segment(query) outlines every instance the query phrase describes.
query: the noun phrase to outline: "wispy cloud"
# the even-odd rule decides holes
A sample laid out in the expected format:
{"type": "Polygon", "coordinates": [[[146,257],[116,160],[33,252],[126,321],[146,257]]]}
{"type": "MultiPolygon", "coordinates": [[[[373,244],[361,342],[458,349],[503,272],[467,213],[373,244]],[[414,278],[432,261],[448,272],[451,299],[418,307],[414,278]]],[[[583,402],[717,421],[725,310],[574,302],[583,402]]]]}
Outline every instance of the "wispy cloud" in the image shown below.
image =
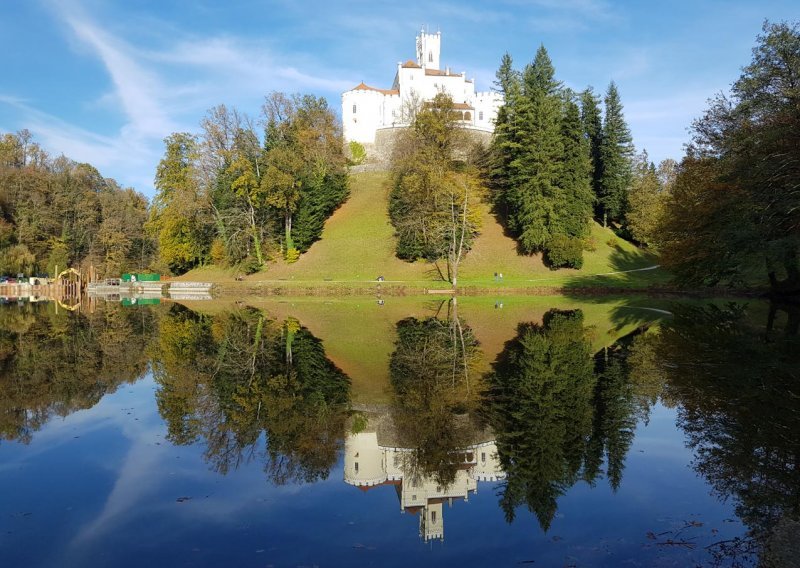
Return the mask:
{"type": "Polygon", "coordinates": [[[64,25],[63,29],[75,48],[98,60],[108,79],[108,87],[76,105],[83,109],[103,111],[121,117],[122,124],[116,131],[106,135],[97,134],[91,127],[58,118],[35,107],[33,103],[10,94],[0,94],[0,104],[14,106],[17,122],[31,130],[45,148],[95,165],[106,175],[112,175],[125,185],[132,185],[147,194],[152,194],[152,176],[162,150],[162,140],[173,131],[195,130],[204,110],[220,103],[245,106],[245,110],[258,109],[262,96],[272,90],[313,92],[337,95],[357,82],[345,73],[296,56],[290,57],[274,51],[266,42],[222,35],[200,37],[171,25],[154,23],[146,45],[139,43],[119,28],[111,28],[99,14],[88,15],[80,3],[64,3],[54,0],[48,3],[55,18],[64,25]]]}
{"type": "MultiPolygon", "coordinates": [[[[187,40],[176,44],[167,50],[146,52],[142,54],[153,61],[176,66],[190,65],[210,79],[226,76],[237,80],[237,90],[257,89],[260,93],[264,93],[264,86],[269,86],[270,90],[295,89],[312,89],[338,92],[352,87],[352,79],[329,78],[300,71],[297,67],[280,62],[278,57],[265,47],[254,42],[246,42],[231,38],[220,37],[207,40],[187,40]]],[[[229,89],[229,84],[225,84],[225,88],[229,89]]]]}
{"type": "Polygon", "coordinates": [[[127,126],[134,135],[161,137],[165,130],[174,128],[174,123],[164,111],[159,94],[166,89],[156,74],[143,68],[134,58],[129,55],[132,50],[119,39],[112,39],[88,19],[71,16],[65,19],[77,37],[90,46],[102,61],[114,85],[115,89],[129,122],[127,126]]]}
{"type": "Polygon", "coordinates": [[[12,97],[0,96],[0,103],[12,106],[21,118],[21,122],[32,132],[43,147],[59,154],[63,153],[73,160],[91,163],[107,176],[109,171],[123,172],[125,178],[118,180],[141,190],[152,186],[153,172],[151,168],[158,155],[158,149],[154,147],[150,140],[135,136],[128,136],[122,133],[114,136],[105,136],[62,120],[55,116],[37,109],[12,97]]]}

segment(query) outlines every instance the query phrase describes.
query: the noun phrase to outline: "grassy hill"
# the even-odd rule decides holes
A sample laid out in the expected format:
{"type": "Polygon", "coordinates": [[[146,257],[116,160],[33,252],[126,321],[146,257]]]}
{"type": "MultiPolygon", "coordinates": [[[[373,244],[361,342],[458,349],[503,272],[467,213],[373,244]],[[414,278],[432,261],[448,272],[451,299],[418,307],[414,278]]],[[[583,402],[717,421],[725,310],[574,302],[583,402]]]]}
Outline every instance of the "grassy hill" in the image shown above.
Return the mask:
{"type": "MultiPolygon", "coordinates": [[[[247,282],[320,283],[369,283],[381,275],[389,282],[400,282],[413,286],[431,287],[432,283],[442,280],[435,266],[425,262],[407,263],[396,258],[394,252],[394,232],[389,220],[387,206],[389,189],[387,172],[371,172],[351,175],[351,197],[326,223],[321,239],[293,265],[280,261],[247,278],[247,282]]],[[[593,223],[591,238],[595,250],[584,252],[585,266],[582,270],[562,269],[554,272],[544,265],[539,255],[521,255],[517,253],[516,242],[505,234],[503,228],[490,212],[488,206],[484,206],[482,231],[461,266],[460,285],[487,287],[534,287],[587,286],[612,284],[616,286],[642,286],[666,280],[666,275],[660,270],[611,274],[653,266],[657,261],[653,256],[618,238],[611,231],[593,223]],[[501,282],[495,280],[494,272],[504,274],[501,282]]],[[[189,280],[231,281],[234,271],[203,267],[184,276],[189,280]]]]}

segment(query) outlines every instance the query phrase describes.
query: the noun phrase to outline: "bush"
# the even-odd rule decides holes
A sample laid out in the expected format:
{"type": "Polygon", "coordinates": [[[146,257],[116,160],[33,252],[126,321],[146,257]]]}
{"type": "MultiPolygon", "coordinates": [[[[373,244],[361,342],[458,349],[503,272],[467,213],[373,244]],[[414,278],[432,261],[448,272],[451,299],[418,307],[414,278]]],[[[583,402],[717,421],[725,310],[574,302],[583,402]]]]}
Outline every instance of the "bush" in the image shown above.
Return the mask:
{"type": "Polygon", "coordinates": [[[292,247],[286,250],[285,260],[289,263],[293,263],[298,260],[300,256],[300,252],[296,248],[292,247]]]}
{"type": "Polygon", "coordinates": [[[211,247],[210,252],[211,259],[214,264],[220,266],[226,266],[228,261],[227,256],[226,248],[224,242],[220,238],[216,238],[212,243],[211,247]]]}
{"type": "Polygon", "coordinates": [[[551,268],[570,267],[580,269],[583,265],[583,240],[565,235],[555,235],[546,242],[545,259],[551,268]]]}
{"type": "Polygon", "coordinates": [[[350,161],[352,165],[359,165],[363,163],[366,157],[366,151],[363,145],[355,141],[349,142],[350,161]]]}
{"type": "Polygon", "coordinates": [[[259,263],[257,258],[253,257],[247,257],[238,266],[239,270],[245,274],[252,274],[258,271],[261,267],[259,263]]]}
{"type": "Polygon", "coordinates": [[[353,419],[351,429],[351,433],[356,434],[362,432],[367,429],[368,423],[368,419],[362,414],[357,412],[353,415],[353,419]]]}

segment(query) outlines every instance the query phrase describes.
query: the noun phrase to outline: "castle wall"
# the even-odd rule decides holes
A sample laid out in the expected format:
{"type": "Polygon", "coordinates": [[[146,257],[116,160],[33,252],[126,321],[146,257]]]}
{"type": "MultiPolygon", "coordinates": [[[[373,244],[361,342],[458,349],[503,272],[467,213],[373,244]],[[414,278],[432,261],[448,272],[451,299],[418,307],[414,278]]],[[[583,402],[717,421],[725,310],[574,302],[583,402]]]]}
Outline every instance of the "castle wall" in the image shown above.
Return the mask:
{"type": "MultiPolygon", "coordinates": [[[[368,170],[377,169],[385,169],[389,167],[396,142],[398,136],[404,131],[406,127],[390,127],[377,129],[375,133],[374,142],[364,144],[366,152],[366,163],[372,165],[379,166],[376,168],[364,168],[368,170]]],[[[492,131],[475,128],[466,128],[466,129],[475,142],[487,147],[491,144],[492,135],[492,131]]]]}
{"type": "Polygon", "coordinates": [[[498,110],[503,103],[502,95],[495,92],[476,92],[474,82],[467,80],[465,73],[452,74],[449,69],[439,70],[441,33],[429,34],[423,31],[417,38],[417,63],[409,62],[398,64],[395,80],[391,90],[379,89],[362,84],[342,95],[342,110],[343,132],[346,141],[356,141],[367,146],[368,156],[372,154],[375,162],[386,163],[391,153],[393,135],[380,132],[407,125],[410,121],[406,107],[434,99],[436,95],[442,92],[448,93],[463,115],[463,124],[480,131],[492,133],[498,110]]]}

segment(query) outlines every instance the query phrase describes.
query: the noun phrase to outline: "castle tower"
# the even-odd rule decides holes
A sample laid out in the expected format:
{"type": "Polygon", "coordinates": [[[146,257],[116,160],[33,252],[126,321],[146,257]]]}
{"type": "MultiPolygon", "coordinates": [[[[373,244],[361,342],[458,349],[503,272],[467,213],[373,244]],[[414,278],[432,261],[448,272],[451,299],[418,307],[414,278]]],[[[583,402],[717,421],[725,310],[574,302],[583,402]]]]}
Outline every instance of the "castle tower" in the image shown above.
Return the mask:
{"type": "Polygon", "coordinates": [[[440,67],[441,41],[441,32],[437,31],[435,34],[427,33],[423,27],[416,39],[416,44],[417,64],[424,68],[438,70],[440,67]]]}
{"type": "Polygon", "coordinates": [[[426,543],[436,539],[444,541],[444,531],[443,504],[441,499],[430,501],[423,509],[420,515],[420,535],[426,543]]]}

